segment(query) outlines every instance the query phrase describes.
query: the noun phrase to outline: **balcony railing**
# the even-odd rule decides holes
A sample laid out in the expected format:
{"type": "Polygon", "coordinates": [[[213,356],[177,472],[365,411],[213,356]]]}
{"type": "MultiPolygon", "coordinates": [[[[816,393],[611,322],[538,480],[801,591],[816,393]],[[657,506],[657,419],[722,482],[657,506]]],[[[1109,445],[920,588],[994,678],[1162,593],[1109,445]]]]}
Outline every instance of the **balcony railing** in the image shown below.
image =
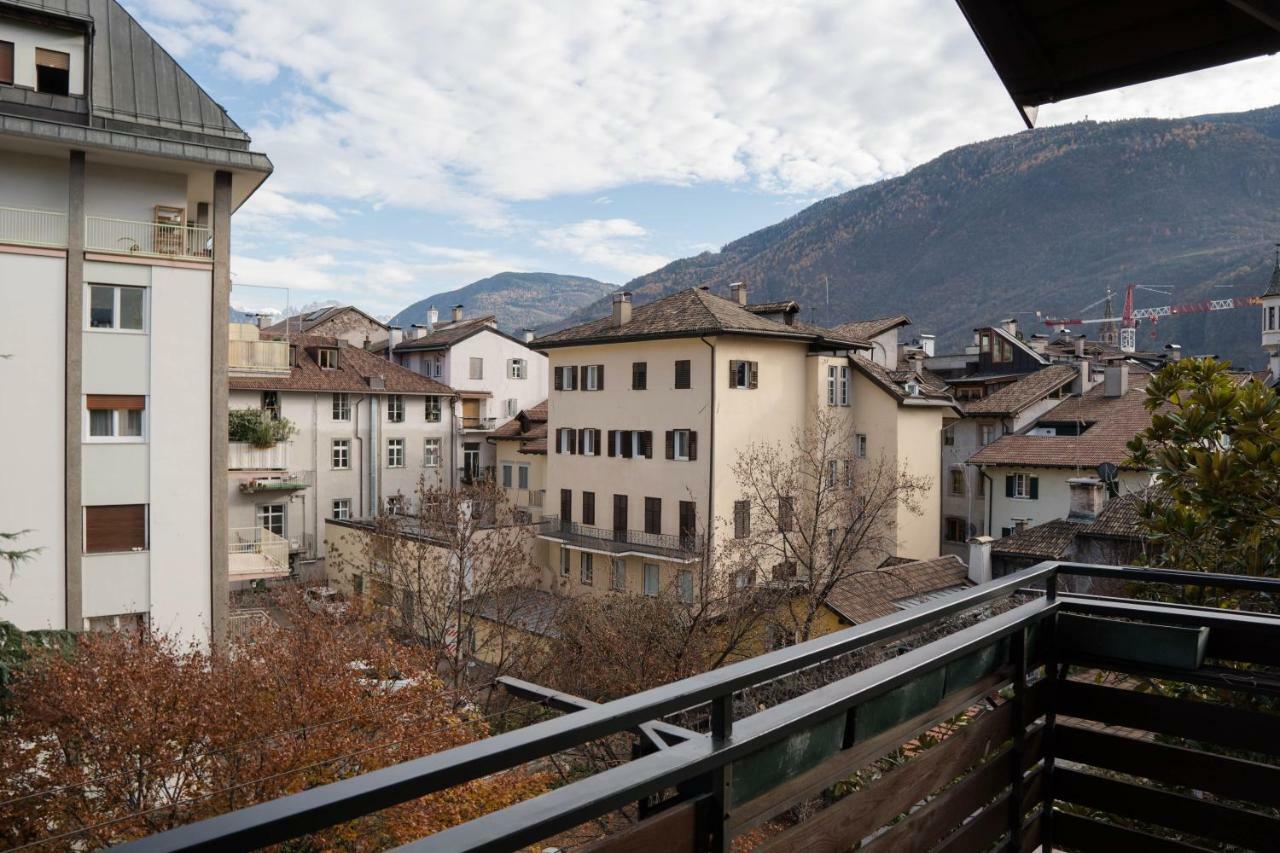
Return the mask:
{"type": "Polygon", "coordinates": [[[288,375],[291,370],[289,350],[290,346],[287,341],[267,340],[239,340],[233,339],[229,341],[228,362],[229,371],[233,375],[288,375]]]}
{"type": "Polygon", "coordinates": [[[228,470],[287,470],[289,466],[289,442],[278,442],[268,447],[257,447],[247,442],[229,442],[228,447],[228,470]]]}
{"type": "Polygon", "coordinates": [[[310,472],[295,472],[287,474],[257,477],[241,481],[239,485],[239,491],[243,494],[261,494],[277,492],[293,492],[308,488],[312,485],[312,477],[310,472]]]}
{"type": "Polygon", "coordinates": [[[668,556],[679,559],[689,559],[701,553],[705,544],[705,537],[700,534],[684,534],[680,535],[658,534],[635,530],[619,530],[600,528],[572,522],[564,522],[557,516],[544,516],[538,526],[538,535],[544,538],[615,553],[641,552],[658,556],[668,556]]]}
{"type": "Polygon", "coordinates": [[[803,821],[788,820],[762,831],[758,849],[983,850],[1112,850],[1273,849],[1280,824],[1275,814],[1280,716],[1214,697],[1276,695],[1280,658],[1280,618],[1266,615],[1132,599],[1058,593],[1059,578],[1086,576],[1122,584],[1163,584],[1280,594],[1280,580],[1046,562],[1037,566],[832,634],[600,705],[568,697],[551,703],[563,716],[152,836],[124,850],[244,849],[277,843],[615,735],[639,730],[649,748],[642,756],[431,836],[422,850],[513,850],[594,825],[596,819],[638,802],[635,821],[591,849],[728,850],[735,837],[765,825],[802,803],[817,805],[803,821]],[[802,672],[811,685],[827,665],[874,649],[882,662],[860,671],[831,670],[825,685],[778,691],[785,678],[802,672]],[[696,713],[710,732],[671,725],[664,717],[696,713]],[[896,655],[904,637],[943,636],[896,655]],[[1165,681],[1167,691],[1135,690],[1140,679],[1165,681]]]}
{"type": "Polygon", "coordinates": [[[85,249],[90,250],[156,257],[211,261],[211,228],[188,225],[176,225],[86,216],[85,249]]]}
{"type": "Polygon", "coordinates": [[[466,430],[487,431],[493,430],[496,426],[497,418],[489,417],[465,416],[461,416],[462,428],[466,430]]]}
{"type": "Polygon", "coordinates": [[[229,531],[229,573],[231,581],[263,579],[288,575],[290,571],[289,564],[290,542],[280,535],[261,527],[234,528],[229,531]]]}
{"type": "Polygon", "coordinates": [[[67,246],[67,214],[59,212],[0,207],[0,243],[60,248],[67,246]]]}

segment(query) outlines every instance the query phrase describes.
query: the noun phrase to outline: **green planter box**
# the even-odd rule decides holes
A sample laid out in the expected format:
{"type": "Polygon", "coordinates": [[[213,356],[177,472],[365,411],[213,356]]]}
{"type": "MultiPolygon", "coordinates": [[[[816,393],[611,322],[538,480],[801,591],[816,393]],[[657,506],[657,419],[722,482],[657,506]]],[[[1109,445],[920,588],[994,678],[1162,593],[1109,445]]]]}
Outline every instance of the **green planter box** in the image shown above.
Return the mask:
{"type": "Polygon", "coordinates": [[[1056,640],[1062,652],[1084,654],[1092,657],[1139,663],[1172,669],[1195,670],[1203,664],[1209,631],[1208,627],[1188,627],[1160,625],[1062,613],[1057,617],[1056,640]]]}

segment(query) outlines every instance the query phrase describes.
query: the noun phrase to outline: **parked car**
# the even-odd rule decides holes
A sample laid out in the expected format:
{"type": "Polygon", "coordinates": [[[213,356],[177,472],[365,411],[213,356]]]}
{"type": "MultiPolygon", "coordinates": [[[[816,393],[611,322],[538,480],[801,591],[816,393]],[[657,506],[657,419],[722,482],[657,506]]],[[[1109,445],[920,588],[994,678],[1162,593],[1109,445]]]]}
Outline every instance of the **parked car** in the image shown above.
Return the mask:
{"type": "Polygon", "coordinates": [[[348,605],[342,593],[327,586],[305,588],[303,595],[306,606],[314,613],[328,615],[337,618],[345,615],[348,609],[348,605]]]}

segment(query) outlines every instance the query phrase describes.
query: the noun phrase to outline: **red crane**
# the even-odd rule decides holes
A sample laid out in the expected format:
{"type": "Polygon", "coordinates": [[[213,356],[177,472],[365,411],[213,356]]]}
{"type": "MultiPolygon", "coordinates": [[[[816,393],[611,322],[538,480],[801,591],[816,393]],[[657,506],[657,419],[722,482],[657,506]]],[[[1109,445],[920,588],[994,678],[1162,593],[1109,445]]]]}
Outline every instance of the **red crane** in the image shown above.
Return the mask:
{"type": "MultiPolygon", "coordinates": [[[[1133,307],[1134,290],[1141,286],[1131,283],[1127,287],[1123,311],[1120,320],[1121,329],[1120,342],[1121,350],[1134,351],[1136,344],[1136,327],[1139,320],[1149,319],[1154,322],[1163,317],[1241,308],[1262,304],[1260,298],[1255,296],[1213,299],[1196,302],[1137,309],[1133,307]]],[[[1115,322],[1115,317],[1093,319],[1074,319],[1048,318],[1044,320],[1046,326],[1060,329],[1069,326],[1115,322]]]]}

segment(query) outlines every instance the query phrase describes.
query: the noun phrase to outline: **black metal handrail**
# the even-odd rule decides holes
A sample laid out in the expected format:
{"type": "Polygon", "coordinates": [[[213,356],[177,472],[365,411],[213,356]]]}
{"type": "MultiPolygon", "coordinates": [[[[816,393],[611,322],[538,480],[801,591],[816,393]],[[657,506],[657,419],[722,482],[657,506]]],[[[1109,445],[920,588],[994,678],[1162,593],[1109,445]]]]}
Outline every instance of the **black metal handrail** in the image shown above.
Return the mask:
{"type": "MultiPolygon", "coordinates": [[[[1094,599],[1056,594],[1060,574],[1280,593],[1280,580],[1239,576],[1046,562],[877,620],[600,705],[452,749],[185,826],[133,842],[125,849],[142,851],[246,849],[280,842],[519,765],[707,703],[712,707],[712,732],[421,840],[411,850],[511,849],[543,838],[695,776],[716,772],[814,722],[888,692],[918,674],[970,655],[1008,636],[1025,637],[1024,629],[1065,607],[1086,609],[1094,599]],[[1042,582],[1046,595],[856,674],[804,694],[733,724],[731,700],[735,693],[898,636],[1042,582]]],[[[1126,612],[1164,618],[1174,613],[1153,608],[1126,612]]],[[[1271,627],[1273,618],[1222,614],[1271,627]]],[[[1145,602],[1106,598],[1115,605],[1145,606],[1145,602]]]]}
{"type": "Polygon", "coordinates": [[[696,533],[684,533],[677,535],[654,533],[637,530],[600,528],[575,522],[563,521],[559,516],[544,516],[539,523],[538,533],[544,536],[565,539],[615,552],[636,548],[667,552],[683,555],[695,555],[701,552],[705,545],[705,535],[696,533]]]}

